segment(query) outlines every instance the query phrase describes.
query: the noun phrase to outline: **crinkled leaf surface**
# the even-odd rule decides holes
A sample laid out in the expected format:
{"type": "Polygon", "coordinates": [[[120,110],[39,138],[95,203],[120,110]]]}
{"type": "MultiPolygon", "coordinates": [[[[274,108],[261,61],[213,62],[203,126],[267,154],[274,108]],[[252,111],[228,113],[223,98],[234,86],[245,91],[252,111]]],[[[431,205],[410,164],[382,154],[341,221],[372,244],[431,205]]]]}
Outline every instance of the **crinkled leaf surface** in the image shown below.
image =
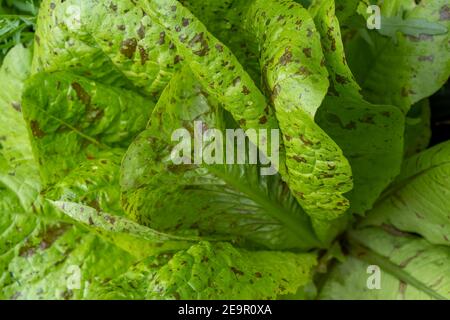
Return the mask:
{"type": "Polygon", "coordinates": [[[344,262],[336,266],[331,273],[320,294],[322,299],[450,299],[450,255],[448,234],[450,224],[448,213],[449,186],[448,161],[449,143],[444,143],[421,153],[407,160],[397,183],[393,185],[370,214],[361,223],[357,230],[350,232],[350,257],[344,262]],[[381,269],[381,290],[369,290],[366,282],[368,278],[367,269],[368,265],[378,265],[381,269]]]}
{"type": "MultiPolygon", "coordinates": [[[[450,56],[448,31],[443,34],[438,34],[422,31],[418,34],[405,34],[401,32],[396,32],[397,42],[373,30],[369,34],[371,45],[359,36],[353,38],[347,45],[347,49],[349,64],[363,90],[364,96],[373,103],[391,104],[400,107],[406,114],[413,104],[435,93],[447,80],[450,74],[450,56]]],[[[398,0],[383,4],[381,14],[385,17],[394,17],[402,13],[405,19],[418,19],[427,21],[445,28],[449,29],[449,9],[448,2],[444,0],[424,0],[417,4],[412,0],[398,0]]]]}
{"type": "Polygon", "coordinates": [[[215,243],[201,242],[185,250],[181,251],[172,256],[158,259],[152,258],[145,260],[132,268],[122,276],[106,284],[106,289],[101,287],[96,290],[104,293],[104,298],[110,298],[122,299],[131,297],[135,298],[160,299],[275,299],[277,296],[296,292],[298,288],[308,283],[311,276],[311,270],[316,264],[315,256],[311,254],[299,254],[270,251],[249,251],[235,248],[228,243],[215,243]]]}
{"type": "MultiPolygon", "coordinates": [[[[260,246],[276,249],[306,249],[319,244],[311,228],[310,221],[278,176],[261,176],[259,165],[205,165],[184,164],[174,165],[171,158],[172,148],[179,142],[171,140],[173,128],[182,128],[190,132],[194,132],[194,120],[202,121],[205,128],[224,128],[227,116],[218,106],[216,101],[206,94],[189,69],[185,69],[183,73],[176,75],[163,93],[150,121],[148,129],[142,133],[130,147],[124,159],[122,167],[122,184],[124,208],[130,217],[155,229],[170,233],[183,231],[204,236],[218,234],[237,241],[245,240],[260,246]]],[[[188,154],[183,155],[191,159],[191,147],[188,154]]]]}

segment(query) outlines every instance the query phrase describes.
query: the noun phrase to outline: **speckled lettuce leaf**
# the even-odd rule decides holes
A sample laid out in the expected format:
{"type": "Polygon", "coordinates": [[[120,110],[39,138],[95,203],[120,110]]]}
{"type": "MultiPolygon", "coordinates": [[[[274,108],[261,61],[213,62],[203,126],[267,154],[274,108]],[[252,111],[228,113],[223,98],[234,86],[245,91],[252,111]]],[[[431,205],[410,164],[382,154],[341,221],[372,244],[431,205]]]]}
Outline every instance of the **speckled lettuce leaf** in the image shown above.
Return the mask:
{"type": "Polygon", "coordinates": [[[190,238],[167,234],[156,231],[130,220],[126,218],[99,211],[94,208],[77,203],[60,201],[54,201],[53,205],[75,221],[85,228],[94,232],[106,240],[108,240],[137,258],[143,259],[144,258],[157,255],[168,252],[174,252],[187,248],[200,239],[195,237],[190,238]]]}
{"type": "Polygon", "coordinates": [[[404,115],[394,106],[373,105],[359,98],[327,96],[315,119],[342,148],[352,167],[355,188],[347,195],[351,204],[350,212],[362,214],[371,208],[381,194],[397,176],[400,172],[403,158],[404,115]]]}
{"type": "MultiPolygon", "coordinates": [[[[222,23],[216,24],[214,20],[219,14],[209,7],[214,5],[222,12],[222,4],[211,2],[204,11],[196,1],[191,0],[186,3],[222,38],[233,33],[235,38],[240,34],[235,31],[241,29],[247,43],[244,49],[238,50],[238,56],[245,65],[253,66],[249,60],[251,56],[260,57],[259,64],[263,74],[264,89],[270,93],[283,137],[283,159],[286,152],[287,173],[282,166],[281,174],[296,198],[309,214],[315,219],[319,216],[322,220],[331,220],[342,214],[348,207],[348,201],[341,195],[351,189],[351,169],[339,148],[314,121],[312,116],[320,105],[328,85],[326,69],[323,65],[323,57],[318,36],[313,22],[307,11],[300,6],[292,2],[283,3],[276,1],[269,6],[265,3],[254,1],[243,3],[230,3],[231,9],[229,25],[222,23]],[[302,97],[297,100],[298,92],[302,92],[302,97]],[[283,28],[277,27],[282,22],[283,28]],[[281,83],[284,89],[280,91],[281,83]],[[255,21],[255,17],[261,18],[255,21]]],[[[168,6],[173,2],[161,1],[161,5],[155,5],[149,11],[161,12],[173,10],[185,14],[186,10],[176,4],[168,6]]],[[[235,50],[238,40],[228,39],[225,43],[235,50]]],[[[229,110],[242,127],[246,127],[246,122],[242,122],[233,112],[229,110]]],[[[249,98],[255,98],[254,90],[250,90],[249,98]]],[[[205,74],[199,74],[201,79],[205,74]]],[[[196,60],[201,59],[193,55],[196,60]]]]}
{"type": "Polygon", "coordinates": [[[448,216],[449,198],[449,160],[450,144],[447,142],[432,148],[410,158],[405,162],[402,172],[397,181],[379,201],[373,210],[359,224],[356,230],[349,232],[349,245],[350,255],[347,260],[333,269],[319,296],[324,299],[450,299],[450,264],[449,235],[450,221],[448,216]],[[381,269],[381,290],[369,290],[366,284],[369,276],[367,269],[368,265],[378,265],[381,269]]]}
{"type": "Polygon", "coordinates": [[[24,81],[29,76],[31,61],[31,50],[18,45],[12,49],[4,59],[0,72],[0,83],[2,87],[0,95],[0,182],[19,197],[21,205],[25,207],[30,207],[35,200],[39,192],[40,188],[39,174],[37,166],[33,158],[31,147],[28,138],[26,124],[22,116],[22,110],[21,95],[24,81]]]}
{"type": "Polygon", "coordinates": [[[372,227],[352,232],[351,237],[353,245],[351,252],[346,261],[338,265],[330,271],[328,278],[319,295],[319,299],[386,300],[397,300],[402,299],[409,300],[450,299],[450,254],[448,247],[433,245],[421,238],[387,226],[382,229],[372,227]],[[369,289],[367,284],[374,285],[371,276],[374,271],[368,271],[368,267],[373,265],[380,267],[380,289],[369,289]]]}
{"type": "Polygon", "coordinates": [[[165,38],[165,30],[154,23],[133,1],[121,0],[110,1],[106,0],[85,1],[73,0],[47,0],[42,3],[38,19],[36,35],[36,48],[33,60],[33,71],[69,71],[98,81],[107,84],[136,90],[143,94],[150,95],[157,97],[170,79],[172,74],[179,66],[180,60],[174,43],[165,38]]]}
{"type": "Polygon", "coordinates": [[[308,214],[315,219],[332,220],[342,215],[350,205],[344,194],[352,189],[351,169],[340,148],[314,121],[314,116],[328,89],[328,74],[326,69],[318,32],[308,11],[297,4],[287,1],[272,1],[269,6],[266,1],[252,1],[245,14],[244,25],[249,41],[256,41],[261,51],[260,63],[267,88],[272,93],[271,97],[282,134],[286,151],[286,164],[288,171],[287,183],[299,202],[308,214]]]}
{"type": "Polygon", "coordinates": [[[212,1],[205,7],[202,1],[189,0],[182,2],[192,11],[230,48],[261,88],[272,100],[283,136],[283,144],[285,145],[287,172],[281,172],[283,178],[288,184],[297,199],[315,221],[319,217],[324,221],[319,228],[321,233],[326,233],[322,227],[329,228],[331,224],[324,222],[340,215],[348,206],[348,202],[343,198],[341,190],[351,190],[350,167],[337,146],[311,118],[319,107],[328,88],[327,73],[318,34],[310,16],[305,9],[291,1],[279,2],[249,1],[245,2],[233,1],[226,2],[212,1]],[[335,176],[331,171],[336,171],[336,177],[344,172],[341,177],[348,182],[332,181],[335,176]],[[315,156],[321,159],[318,166],[314,168],[315,156]],[[336,207],[330,211],[323,206],[336,207]],[[336,206],[337,201],[343,206],[336,206]]]}
{"type": "Polygon", "coordinates": [[[117,215],[123,215],[123,211],[120,204],[120,185],[119,181],[121,161],[124,153],[121,149],[102,153],[101,157],[89,159],[81,163],[54,184],[43,190],[42,194],[44,194],[45,198],[60,201],[75,202],[88,205],[98,210],[102,210],[117,215]]]}
{"type": "Polygon", "coordinates": [[[250,251],[234,248],[230,243],[215,243],[201,242],[185,250],[181,251],[172,256],[166,256],[158,259],[150,258],[139,263],[122,276],[109,282],[103,287],[97,287],[97,292],[104,293],[102,298],[111,299],[222,299],[274,299],[278,296],[296,292],[298,288],[305,285],[310,281],[312,268],[317,264],[314,254],[299,254],[271,251],[250,251]]]}
{"type": "Polygon", "coordinates": [[[327,95],[315,118],[319,124],[342,149],[352,168],[354,183],[354,188],[347,195],[351,203],[350,213],[363,213],[370,209],[383,190],[392,182],[399,173],[403,158],[403,147],[404,117],[397,107],[371,104],[363,99],[359,92],[360,88],[347,64],[338,21],[335,15],[334,1],[328,0],[315,0],[310,8],[320,34],[331,85],[327,95]]]}
{"type": "Polygon", "coordinates": [[[367,219],[365,223],[372,225],[380,225],[384,223],[388,223],[401,230],[420,234],[430,242],[434,244],[445,245],[450,245],[450,218],[448,211],[450,204],[450,143],[446,142],[418,154],[406,160],[401,173],[396,182],[383,196],[367,219]]]}
{"type": "MultiPolygon", "coordinates": [[[[163,93],[152,115],[149,127],[132,143],[123,160],[121,178],[123,205],[129,217],[158,231],[171,233],[182,232],[189,234],[197,234],[203,237],[217,235],[231,240],[273,249],[305,249],[320,246],[312,230],[309,219],[298,204],[278,175],[270,176],[260,176],[260,165],[238,164],[233,165],[183,164],[175,165],[170,156],[173,149],[179,141],[172,141],[171,137],[174,129],[183,128],[194,133],[194,121],[203,121],[203,128],[215,128],[219,130],[236,127],[230,115],[226,113],[212,96],[206,94],[202,86],[187,68],[181,73],[175,76],[163,93]]],[[[191,158],[191,148],[184,156],[191,158]]],[[[204,154],[208,145],[204,144],[204,154]]]]}
{"type": "Polygon", "coordinates": [[[143,10],[151,17],[153,22],[164,27],[166,36],[177,46],[179,55],[188,65],[204,87],[206,92],[213,96],[222,103],[224,107],[243,128],[277,128],[277,122],[273,111],[263,95],[231,51],[208,31],[206,27],[186,8],[175,0],[158,0],[156,1],[137,1],[143,10]]]}
{"type": "Polygon", "coordinates": [[[49,212],[44,217],[35,213],[26,211],[12,192],[0,186],[0,206],[2,214],[0,220],[0,269],[2,270],[0,278],[0,299],[84,299],[90,292],[90,286],[95,282],[110,279],[122,273],[133,263],[134,259],[124,251],[72,225],[58,219],[56,215],[49,212]]]}
{"type": "Polygon", "coordinates": [[[330,82],[329,95],[338,95],[342,94],[346,96],[362,97],[359,92],[361,89],[357,83],[347,63],[343,44],[341,38],[340,24],[336,15],[335,4],[333,0],[315,0],[309,9],[321,38],[321,42],[326,62],[326,66],[329,73],[330,82]]]}
{"type": "Polygon", "coordinates": [[[67,175],[82,162],[91,160],[108,158],[113,149],[125,148],[145,126],[153,107],[153,103],[137,94],[123,89],[108,87],[82,77],[63,72],[55,73],[40,73],[33,76],[28,80],[23,94],[23,111],[29,130],[34,154],[38,163],[42,179],[45,185],[53,184],[67,175]]]}
{"type": "MultiPolygon", "coordinates": [[[[450,74],[450,52],[448,48],[448,30],[445,34],[421,31],[417,34],[406,34],[402,32],[396,32],[397,41],[381,34],[376,30],[368,32],[369,42],[359,35],[347,43],[347,51],[349,64],[363,90],[363,94],[370,102],[396,105],[406,113],[413,104],[435,93],[447,80],[450,74]]],[[[401,0],[385,3],[382,7],[381,13],[386,18],[395,17],[402,13],[404,19],[417,19],[426,21],[440,26],[449,29],[449,6],[446,0],[428,0],[418,3],[412,0],[401,0]]]]}

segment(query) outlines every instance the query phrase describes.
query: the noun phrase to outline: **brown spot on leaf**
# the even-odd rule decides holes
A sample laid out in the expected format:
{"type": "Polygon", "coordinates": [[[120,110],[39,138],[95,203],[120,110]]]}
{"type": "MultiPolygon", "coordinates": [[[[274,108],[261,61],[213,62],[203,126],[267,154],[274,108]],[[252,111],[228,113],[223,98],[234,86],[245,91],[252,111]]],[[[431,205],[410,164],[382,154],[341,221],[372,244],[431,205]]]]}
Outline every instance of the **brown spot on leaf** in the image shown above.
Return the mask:
{"type": "Polygon", "coordinates": [[[425,61],[433,62],[434,60],[434,56],[432,55],[428,55],[430,56],[420,56],[418,57],[418,61],[423,62],[427,62],[425,61]]]}
{"type": "Polygon", "coordinates": [[[43,138],[45,136],[45,132],[41,130],[41,129],[38,122],[35,120],[31,120],[30,123],[30,127],[32,131],[33,136],[35,136],[37,138],[43,138]]]}
{"type": "Polygon", "coordinates": [[[73,82],[71,85],[71,86],[75,91],[79,100],[86,106],[89,106],[91,102],[91,97],[85,89],[77,82],[73,82]]]}
{"type": "Polygon", "coordinates": [[[424,250],[419,250],[412,256],[406,259],[399,264],[399,265],[401,268],[405,268],[410,262],[418,257],[423,253],[426,251],[424,250]]]}
{"type": "Polygon", "coordinates": [[[235,275],[242,276],[244,275],[244,272],[241,271],[234,267],[229,268],[231,269],[231,270],[235,275]]]}
{"type": "Polygon", "coordinates": [[[354,121],[350,121],[345,127],[345,129],[351,130],[356,129],[356,123],[354,121]]]}
{"type": "Polygon", "coordinates": [[[203,32],[196,34],[189,42],[189,46],[192,47],[193,47],[200,43],[200,49],[195,51],[193,51],[193,53],[199,56],[204,56],[208,54],[209,52],[209,47],[208,43],[205,38],[203,32]]]}
{"type": "Polygon", "coordinates": [[[262,116],[259,120],[259,124],[263,124],[267,123],[267,117],[266,116],[262,116]]]}
{"type": "Polygon", "coordinates": [[[285,52],[283,54],[279,59],[279,64],[285,66],[292,61],[292,51],[291,53],[290,48],[286,47],[288,48],[285,48],[285,52]]]}
{"type": "Polygon", "coordinates": [[[450,20],[450,6],[448,5],[444,5],[440,10],[440,19],[441,21],[445,21],[450,20]]]}
{"type": "Polygon", "coordinates": [[[303,157],[296,155],[293,157],[294,160],[300,163],[307,163],[307,160],[303,157]]]}
{"type": "Polygon", "coordinates": [[[185,18],[183,18],[182,21],[182,25],[183,27],[187,27],[189,24],[189,19],[185,18]]]}
{"type": "Polygon", "coordinates": [[[307,77],[311,75],[312,74],[310,70],[306,67],[305,66],[301,66],[297,72],[297,74],[307,77]]]}
{"type": "Polygon", "coordinates": [[[145,36],[145,27],[141,24],[138,30],[137,29],[137,33],[140,39],[143,39],[145,36]]]}
{"type": "Polygon", "coordinates": [[[120,49],[120,52],[125,56],[130,59],[132,58],[136,50],[137,46],[137,41],[135,38],[131,38],[123,41],[122,41],[120,49]]]}
{"type": "Polygon", "coordinates": [[[418,36],[408,35],[407,37],[410,41],[414,42],[427,41],[431,41],[435,38],[431,35],[425,34],[421,34],[418,36]]]}
{"type": "Polygon", "coordinates": [[[117,26],[118,30],[124,31],[126,29],[125,25],[119,25],[117,26]]]}
{"type": "Polygon", "coordinates": [[[12,106],[16,111],[21,112],[22,108],[21,110],[21,104],[22,103],[18,102],[15,101],[11,103],[12,106]]]}
{"type": "Polygon", "coordinates": [[[144,47],[140,46],[139,45],[139,50],[141,61],[141,65],[144,65],[149,58],[148,54],[145,49],[144,47]]]}
{"type": "Polygon", "coordinates": [[[347,77],[339,75],[340,74],[336,74],[336,77],[335,78],[337,82],[343,85],[344,85],[348,83],[349,83],[349,79],[347,77]]]}
{"type": "Polygon", "coordinates": [[[243,86],[242,92],[245,96],[246,95],[250,94],[250,90],[245,86],[243,86]]]}
{"type": "Polygon", "coordinates": [[[165,42],[165,33],[163,30],[160,34],[158,42],[158,44],[163,45],[165,42]]]}
{"type": "Polygon", "coordinates": [[[302,133],[300,136],[300,140],[302,141],[304,145],[310,146],[314,144],[309,140],[306,138],[305,137],[302,133]]]}
{"type": "Polygon", "coordinates": [[[183,60],[181,56],[177,55],[174,57],[174,64],[178,64],[179,62],[183,60]]]}
{"type": "Polygon", "coordinates": [[[312,49],[310,48],[305,48],[303,49],[303,53],[304,53],[306,57],[311,58],[312,54],[312,49]]]}
{"type": "Polygon", "coordinates": [[[223,46],[220,44],[216,44],[215,47],[219,52],[223,52],[223,46]]]}

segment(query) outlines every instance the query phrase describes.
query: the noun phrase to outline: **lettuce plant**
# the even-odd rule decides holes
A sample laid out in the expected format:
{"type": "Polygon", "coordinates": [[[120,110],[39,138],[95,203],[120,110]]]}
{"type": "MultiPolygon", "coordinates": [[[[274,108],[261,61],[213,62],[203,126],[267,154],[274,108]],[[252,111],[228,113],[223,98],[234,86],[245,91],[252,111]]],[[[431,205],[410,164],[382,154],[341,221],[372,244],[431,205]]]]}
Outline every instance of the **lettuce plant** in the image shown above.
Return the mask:
{"type": "MultiPolygon", "coordinates": [[[[226,1],[170,0],[43,0],[39,8],[33,46],[19,44],[10,50],[0,69],[0,195],[0,288],[0,298],[10,299],[450,299],[450,142],[430,147],[430,97],[444,85],[450,73],[449,28],[450,7],[445,0],[405,0],[381,1],[381,30],[366,29],[368,1],[321,0],[307,1],[277,0],[226,1]],[[194,124],[200,121],[206,129],[280,130],[280,158],[275,175],[261,175],[262,164],[246,160],[238,164],[172,163],[173,130],[195,131],[194,124]]],[[[248,136],[249,142],[258,145],[256,137],[248,136]]],[[[204,144],[201,153],[212,146],[204,144]]]]}

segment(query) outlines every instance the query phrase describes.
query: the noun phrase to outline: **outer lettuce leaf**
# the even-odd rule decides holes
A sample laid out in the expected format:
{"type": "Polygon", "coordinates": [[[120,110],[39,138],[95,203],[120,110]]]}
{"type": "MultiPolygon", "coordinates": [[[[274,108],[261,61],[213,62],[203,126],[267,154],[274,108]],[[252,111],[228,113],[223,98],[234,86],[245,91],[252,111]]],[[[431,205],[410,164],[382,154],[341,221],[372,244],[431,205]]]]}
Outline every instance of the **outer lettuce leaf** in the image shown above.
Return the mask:
{"type": "MultiPolygon", "coordinates": [[[[273,249],[308,249],[320,245],[311,228],[308,217],[296,202],[285,185],[278,176],[260,176],[260,165],[200,165],[188,164],[174,165],[170,157],[172,149],[178,142],[170,141],[174,128],[185,128],[190,132],[194,131],[194,121],[203,121],[203,127],[222,129],[226,128],[227,116],[212,96],[205,94],[204,90],[187,68],[181,73],[176,75],[163,93],[153,113],[148,129],[142,133],[130,147],[123,161],[121,182],[123,193],[123,203],[125,210],[131,218],[160,231],[171,233],[184,231],[188,234],[198,234],[204,237],[218,235],[237,241],[248,241],[252,244],[273,249]]],[[[203,151],[209,146],[205,145],[203,151]]]]}
{"type": "Polygon", "coordinates": [[[447,247],[432,245],[428,242],[417,237],[402,233],[397,230],[392,231],[373,228],[368,228],[353,233],[351,237],[363,245],[353,249],[352,254],[345,262],[336,266],[330,273],[326,282],[319,295],[319,299],[350,299],[359,300],[372,299],[395,300],[399,299],[414,300],[437,299],[449,299],[450,277],[450,254],[447,247]],[[381,270],[381,289],[369,290],[367,284],[368,279],[371,274],[367,272],[368,265],[378,265],[381,270]]]}
{"type": "Polygon", "coordinates": [[[311,276],[311,270],[316,264],[315,256],[311,254],[298,254],[268,251],[258,251],[254,252],[235,248],[227,243],[212,244],[207,242],[202,242],[170,257],[163,257],[159,259],[151,258],[143,261],[122,276],[106,284],[106,288],[97,288],[98,292],[103,292],[103,298],[112,299],[140,298],[153,299],[275,299],[277,296],[296,292],[298,288],[308,283],[311,276]]]}
{"type": "Polygon", "coordinates": [[[342,95],[360,98],[359,92],[361,88],[356,82],[352,72],[347,64],[344,48],[341,38],[340,24],[336,15],[334,0],[314,0],[309,10],[313,18],[319,33],[328,71],[330,76],[330,82],[331,86],[329,90],[330,95],[342,95]]]}
{"type": "Polygon", "coordinates": [[[337,265],[331,273],[321,292],[320,297],[326,299],[450,299],[450,255],[448,234],[450,223],[448,215],[449,183],[448,163],[450,144],[444,143],[408,159],[398,180],[370,214],[359,226],[357,230],[350,232],[350,249],[351,255],[346,262],[337,265]],[[368,264],[381,267],[381,290],[369,290],[365,284],[369,276],[366,271],[368,264]]]}
{"type": "MultiPolygon", "coordinates": [[[[37,20],[37,29],[35,33],[35,45],[33,57],[32,71],[35,73],[46,71],[52,72],[57,71],[66,71],[84,76],[88,76],[103,83],[123,87],[132,87],[132,84],[111,61],[108,57],[95,42],[90,34],[84,27],[85,21],[82,3],[89,3],[86,1],[72,0],[44,0],[41,3],[37,20]]],[[[111,32],[111,37],[117,34],[120,30],[113,30],[116,32],[111,32]]]]}
{"type": "Polygon", "coordinates": [[[345,212],[349,204],[343,194],[352,189],[351,169],[341,150],[336,144],[314,121],[314,116],[322,101],[328,87],[327,72],[322,60],[323,56],[317,31],[309,13],[299,5],[292,2],[274,1],[268,6],[266,1],[253,1],[245,14],[244,26],[249,38],[257,42],[261,52],[260,63],[267,86],[272,93],[272,100],[275,107],[286,150],[286,163],[289,175],[287,182],[299,202],[308,214],[315,219],[330,220],[337,218],[345,212]]]}
{"type": "Polygon", "coordinates": [[[410,158],[405,162],[402,172],[395,183],[376,206],[365,223],[372,225],[380,225],[384,223],[388,223],[401,230],[420,234],[433,244],[450,245],[450,218],[448,211],[450,204],[450,143],[447,142],[436,146],[410,158]]]}
{"type": "Polygon", "coordinates": [[[103,281],[124,272],[129,265],[133,262],[133,258],[124,251],[101,240],[93,234],[88,234],[78,228],[57,219],[48,220],[29,212],[25,212],[11,192],[0,188],[2,209],[2,217],[0,221],[0,265],[2,272],[0,279],[0,285],[2,289],[0,295],[2,299],[83,299],[90,291],[89,286],[96,281],[103,281]]]}
{"type": "Polygon", "coordinates": [[[152,102],[130,91],[105,86],[75,75],[63,73],[42,73],[35,75],[28,80],[23,96],[23,105],[24,113],[29,129],[35,156],[38,162],[44,184],[54,184],[81,163],[87,160],[109,158],[113,148],[122,148],[127,146],[132,140],[145,126],[153,107],[152,102]]]}
{"type": "Polygon", "coordinates": [[[357,98],[337,97],[329,96],[325,100],[323,105],[316,117],[317,121],[325,128],[327,132],[343,149],[345,156],[349,159],[354,175],[354,189],[347,195],[351,203],[350,212],[363,214],[370,209],[386,187],[393,181],[400,172],[403,156],[404,117],[397,107],[390,106],[374,105],[357,98]]]}
{"type": "Polygon", "coordinates": [[[76,203],[57,201],[52,204],[61,210],[71,218],[76,221],[82,226],[94,232],[105,239],[115,244],[120,248],[128,252],[137,258],[143,259],[149,256],[154,256],[162,253],[173,252],[187,248],[200,239],[193,237],[189,238],[161,233],[122,217],[101,212],[93,208],[76,203]]]}
{"type": "Polygon", "coordinates": [[[329,0],[315,0],[310,9],[320,34],[332,86],[316,116],[316,120],[342,149],[352,168],[354,183],[354,189],[347,195],[351,204],[350,212],[362,214],[372,207],[375,201],[381,193],[394,179],[399,174],[403,156],[404,117],[397,107],[370,104],[363,99],[359,92],[360,88],[356,82],[351,71],[346,63],[346,59],[341,37],[339,23],[335,15],[334,1],[329,0]]]}
{"type": "Polygon", "coordinates": [[[40,189],[40,185],[38,169],[34,161],[29,141],[25,122],[22,117],[22,109],[21,94],[23,86],[23,82],[28,76],[30,71],[31,57],[31,51],[19,45],[13,48],[5,58],[2,66],[0,70],[0,82],[3,88],[0,93],[0,184],[4,185],[17,195],[20,200],[22,206],[29,208],[36,198],[40,189]]]}
{"type": "Polygon", "coordinates": [[[170,41],[166,41],[163,29],[153,23],[149,17],[144,15],[143,11],[131,1],[119,0],[113,2],[104,0],[87,1],[71,0],[67,1],[59,0],[49,0],[42,3],[38,19],[36,35],[36,48],[33,60],[33,72],[46,71],[67,71],[90,78],[105,84],[128,88],[134,88],[141,93],[157,97],[170,79],[172,72],[178,68],[180,60],[175,46],[170,41]]]}
{"type": "Polygon", "coordinates": [[[450,53],[448,39],[449,20],[448,15],[448,3],[444,0],[424,0],[417,4],[412,0],[398,0],[383,4],[381,14],[386,18],[402,16],[406,19],[412,19],[419,20],[413,33],[395,32],[396,41],[375,31],[370,31],[368,36],[372,45],[366,42],[363,37],[357,36],[347,44],[347,49],[349,64],[363,90],[363,94],[370,102],[390,104],[397,106],[406,113],[413,104],[435,93],[447,80],[450,74],[450,53]],[[438,27],[447,28],[447,34],[437,34],[427,29],[419,29],[426,23],[432,23],[438,27]]]}
{"type": "Polygon", "coordinates": [[[0,93],[0,118],[1,122],[0,131],[1,140],[0,153],[0,266],[2,272],[0,277],[1,299],[81,299],[88,293],[90,283],[115,276],[116,272],[122,273],[133,260],[126,252],[108,244],[93,235],[88,234],[64,221],[56,211],[39,197],[41,185],[38,169],[33,157],[26,126],[21,114],[21,95],[24,81],[29,73],[31,61],[31,51],[18,45],[9,52],[0,71],[0,83],[5,90],[0,93]],[[80,279],[79,288],[73,288],[67,284],[72,283],[73,272],[79,271],[80,279]],[[116,257],[114,265],[109,262],[116,257]]]}
{"type": "MultiPolygon", "coordinates": [[[[348,201],[341,195],[351,189],[350,168],[340,150],[334,143],[314,122],[312,118],[326,92],[327,84],[325,68],[320,64],[322,56],[317,34],[315,32],[314,24],[307,11],[297,4],[275,1],[269,6],[261,1],[252,1],[244,11],[242,21],[249,24],[245,29],[248,33],[248,41],[256,40],[262,53],[260,62],[268,88],[273,93],[272,97],[285,146],[288,173],[283,175],[295,196],[309,214],[330,219],[340,215],[348,206],[348,201]],[[292,18],[276,12],[288,12],[289,7],[305,20],[305,29],[301,31],[292,18]],[[300,63],[298,59],[308,61],[312,74],[307,76],[296,73],[305,63],[300,63]],[[285,29],[277,28],[275,22],[277,16],[286,19],[285,29]],[[293,36],[305,43],[304,47],[290,42],[293,36]],[[303,92],[302,99],[297,99],[296,91],[303,92]],[[300,153],[306,162],[297,158],[300,153]],[[313,41],[306,47],[306,39],[313,41]],[[259,12],[267,9],[265,16],[259,12]],[[283,38],[275,41],[275,36],[283,38]]],[[[228,58],[229,52],[209,34],[204,26],[187,10],[175,1],[162,1],[140,2],[146,12],[171,32],[173,39],[178,41],[180,51],[191,64],[193,70],[209,93],[213,93],[244,128],[270,127],[271,119],[264,110],[267,103],[247,74],[241,75],[240,66],[234,57],[228,58]],[[228,75],[216,84],[215,78],[210,79],[209,74],[223,74],[222,60],[235,71],[228,80],[228,75]],[[235,79],[239,79],[239,86],[243,86],[244,96],[228,89],[235,79]],[[191,22],[179,31],[171,26],[181,24],[185,18],[191,22]],[[250,104],[253,108],[245,108],[247,115],[242,115],[242,106],[250,104]],[[222,52],[217,56],[217,50],[222,52]]]]}

